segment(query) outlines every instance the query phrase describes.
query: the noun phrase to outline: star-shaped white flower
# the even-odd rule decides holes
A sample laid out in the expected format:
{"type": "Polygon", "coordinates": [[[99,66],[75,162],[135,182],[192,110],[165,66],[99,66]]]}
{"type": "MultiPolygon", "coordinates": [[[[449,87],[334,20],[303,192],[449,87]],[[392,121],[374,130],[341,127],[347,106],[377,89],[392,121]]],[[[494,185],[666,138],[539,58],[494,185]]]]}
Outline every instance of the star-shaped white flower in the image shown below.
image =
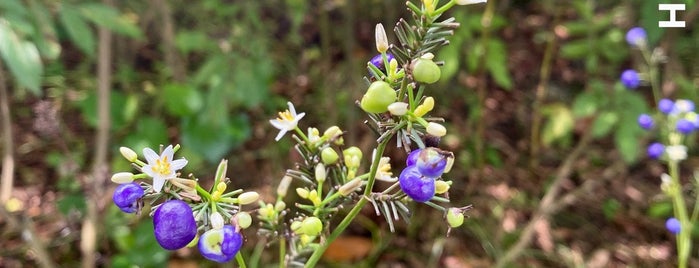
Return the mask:
{"type": "Polygon", "coordinates": [[[173,160],[174,154],[173,145],[168,145],[159,156],[156,152],[149,148],[144,148],[143,151],[144,157],[146,158],[147,164],[142,167],[142,171],[147,175],[153,178],[153,190],[156,192],[160,192],[166,180],[176,178],[176,172],[184,167],[188,162],[185,158],[173,160]]]}
{"type": "Polygon", "coordinates": [[[283,112],[279,112],[279,118],[268,121],[276,128],[280,130],[279,134],[276,136],[275,140],[278,141],[289,131],[294,130],[297,126],[298,122],[306,115],[303,113],[297,114],[292,102],[287,102],[289,109],[283,112]]]}

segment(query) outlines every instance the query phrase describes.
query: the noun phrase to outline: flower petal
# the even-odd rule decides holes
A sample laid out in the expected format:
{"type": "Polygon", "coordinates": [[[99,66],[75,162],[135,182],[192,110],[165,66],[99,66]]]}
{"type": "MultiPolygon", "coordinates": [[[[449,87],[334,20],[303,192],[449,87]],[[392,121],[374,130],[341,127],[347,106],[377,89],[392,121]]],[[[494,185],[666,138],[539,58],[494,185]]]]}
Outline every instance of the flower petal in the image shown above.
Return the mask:
{"type": "Polygon", "coordinates": [[[295,116],[295,120],[293,121],[297,122],[301,120],[305,115],[305,111],[304,113],[301,113],[295,116]]]}
{"type": "Polygon", "coordinates": [[[287,124],[284,124],[286,123],[280,120],[274,119],[273,120],[269,120],[269,121],[275,128],[280,129],[287,129],[287,124]]]}
{"type": "Polygon", "coordinates": [[[152,163],[153,163],[161,157],[153,150],[149,148],[144,148],[143,151],[144,156],[149,164],[152,163]]]}
{"type": "Polygon", "coordinates": [[[287,130],[285,129],[281,129],[283,130],[280,130],[279,134],[276,136],[275,141],[278,141],[286,134],[287,130]]]}
{"type": "Polygon", "coordinates": [[[155,177],[156,173],[152,170],[153,166],[149,164],[145,165],[141,168],[141,171],[150,177],[155,177]]]}
{"type": "Polygon", "coordinates": [[[174,157],[174,152],[173,147],[172,145],[168,145],[163,151],[160,156],[161,159],[167,159],[167,161],[172,161],[172,160],[174,157]]]}
{"type": "Polygon", "coordinates": [[[180,158],[182,159],[178,159],[171,162],[171,168],[173,172],[183,168],[188,162],[185,158],[180,158]]]}
{"type": "Polygon", "coordinates": [[[159,178],[154,177],[153,180],[153,190],[157,193],[159,193],[163,187],[164,183],[165,183],[165,179],[159,178]]]}
{"type": "Polygon", "coordinates": [[[289,110],[290,111],[292,116],[295,117],[296,117],[296,111],[294,106],[291,102],[287,102],[289,110]]]}

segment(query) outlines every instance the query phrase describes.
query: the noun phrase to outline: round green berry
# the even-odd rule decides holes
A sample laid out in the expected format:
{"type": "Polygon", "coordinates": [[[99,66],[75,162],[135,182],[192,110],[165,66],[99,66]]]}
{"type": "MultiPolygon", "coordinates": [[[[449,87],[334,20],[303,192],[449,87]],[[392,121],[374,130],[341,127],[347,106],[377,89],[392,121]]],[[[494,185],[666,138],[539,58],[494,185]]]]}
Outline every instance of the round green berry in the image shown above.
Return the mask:
{"type": "Polygon", "coordinates": [[[361,108],[365,111],[371,113],[382,113],[387,111],[389,105],[396,101],[396,91],[387,83],[383,81],[374,81],[370,86],[365,94],[362,98],[360,104],[361,108]]]}
{"type": "Polygon", "coordinates": [[[412,62],[412,75],[415,81],[430,84],[435,82],[439,80],[441,75],[441,71],[439,67],[438,67],[436,63],[430,59],[419,58],[412,62]]]}

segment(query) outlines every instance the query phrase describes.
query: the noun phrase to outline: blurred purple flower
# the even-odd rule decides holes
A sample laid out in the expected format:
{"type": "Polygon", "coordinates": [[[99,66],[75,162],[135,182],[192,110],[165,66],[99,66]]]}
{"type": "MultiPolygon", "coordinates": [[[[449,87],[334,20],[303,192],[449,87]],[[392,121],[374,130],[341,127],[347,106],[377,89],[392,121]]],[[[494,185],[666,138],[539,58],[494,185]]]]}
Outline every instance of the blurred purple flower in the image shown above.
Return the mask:
{"type": "Polygon", "coordinates": [[[629,89],[633,89],[637,88],[640,84],[640,77],[638,73],[634,70],[630,69],[624,71],[621,75],[620,79],[623,85],[629,89]]]}
{"type": "Polygon", "coordinates": [[[645,45],[647,36],[646,32],[643,28],[639,27],[634,27],[629,30],[626,35],[626,41],[627,41],[629,45],[636,47],[640,47],[645,45]]]}
{"type": "Polygon", "coordinates": [[[654,125],[654,121],[652,117],[650,115],[646,114],[641,114],[638,118],[638,123],[640,127],[647,130],[651,129],[654,125]]]}
{"type": "Polygon", "coordinates": [[[653,159],[657,159],[661,156],[662,156],[665,150],[665,146],[663,144],[656,142],[651,144],[650,144],[647,149],[647,153],[648,157],[653,159]]]}
{"type": "Polygon", "coordinates": [[[678,234],[681,230],[681,224],[679,220],[673,217],[671,217],[666,221],[665,225],[669,232],[673,233],[674,234],[678,234]]]}

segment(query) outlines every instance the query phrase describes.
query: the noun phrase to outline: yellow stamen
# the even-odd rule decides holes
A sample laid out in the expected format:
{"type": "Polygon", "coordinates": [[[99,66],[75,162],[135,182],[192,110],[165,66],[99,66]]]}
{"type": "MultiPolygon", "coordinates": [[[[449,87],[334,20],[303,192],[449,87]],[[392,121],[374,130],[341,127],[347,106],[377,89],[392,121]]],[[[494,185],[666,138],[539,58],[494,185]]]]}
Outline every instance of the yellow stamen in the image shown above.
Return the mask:
{"type": "Polygon", "coordinates": [[[171,173],[171,168],[170,163],[167,158],[167,156],[165,156],[161,159],[157,159],[155,163],[151,168],[153,172],[163,175],[167,175],[171,173]]]}
{"type": "Polygon", "coordinates": [[[279,118],[277,118],[281,121],[286,121],[288,122],[293,121],[294,118],[293,117],[289,110],[285,110],[284,112],[279,112],[279,118]]]}

